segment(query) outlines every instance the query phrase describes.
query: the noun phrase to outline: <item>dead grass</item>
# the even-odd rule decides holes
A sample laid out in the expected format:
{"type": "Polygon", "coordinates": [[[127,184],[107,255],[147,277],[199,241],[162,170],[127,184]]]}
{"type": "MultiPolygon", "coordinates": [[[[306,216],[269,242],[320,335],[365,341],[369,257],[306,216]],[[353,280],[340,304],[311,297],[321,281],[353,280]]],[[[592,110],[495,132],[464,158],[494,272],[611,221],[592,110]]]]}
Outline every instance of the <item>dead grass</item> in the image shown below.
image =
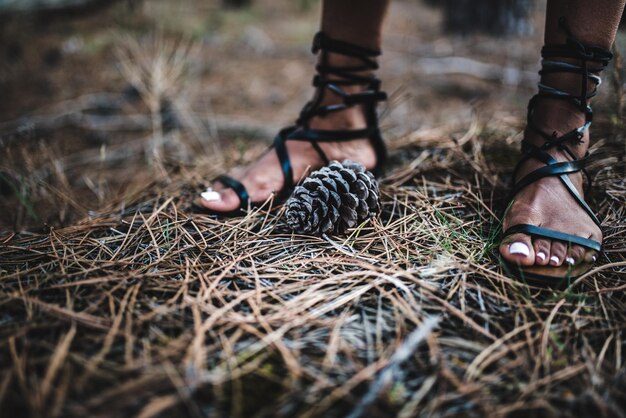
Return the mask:
{"type": "MultiPolygon", "coordinates": [[[[65,417],[370,417],[461,416],[465,417],[570,416],[626,417],[624,352],[626,347],[626,152],[619,122],[595,124],[592,206],[598,210],[605,236],[605,253],[593,272],[561,289],[540,288],[508,277],[496,257],[500,218],[512,163],[516,159],[522,120],[503,112],[476,114],[468,121],[459,117],[391,139],[392,162],[381,183],[384,211],[380,218],[356,227],[348,237],[319,238],[293,235],[286,229],[282,209],[271,204],[242,218],[222,220],[190,212],[190,201],[221,168],[221,158],[197,159],[193,153],[226,154],[228,162],[251,158],[243,151],[216,148],[217,133],[245,124],[240,119],[221,121],[205,107],[194,113],[191,99],[180,85],[190,85],[185,67],[193,49],[186,43],[179,57],[176,47],[153,38],[155,56],[129,38],[118,52],[123,74],[143,89],[144,109],[123,104],[105,121],[135,127],[133,141],[114,129],[115,140],[100,147],[67,155],[39,145],[3,159],[3,169],[11,176],[18,226],[33,208],[48,207],[64,227],[45,227],[35,232],[0,232],[0,416],[65,417]],[[182,119],[180,128],[164,131],[162,121],[162,99],[168,98],[182,119]],[[75,180],[80,172],[90,195],[98,197],[98,211],[77,195],[75,180]],[[111,176],[124,186],[113,190],[111,176]],[[33,175],[22,178],[16,167],[33,175]],[[76,213],[88,214],[75,222],[76,213]]],[[[40,114],[53,132],[64,114],[72,124],[92,124],[96,95],[65,102],[40,114]]],[[[268,129],[259,119],[247,131],[268,129]]],[[[443,102],[430,111],[439,114],[448,106],[443,102]]]]}
{"type": "Polygon", "coordinates": [[[624,154],[609,139],[604,146],[612,164],[598,164],[595,198],[606,235],[606,254],[594,272],[563,290],[536,288],[505,276],[494,257],[505,167],[485,156],[511,149],[502,138],[514,138],[520,127],[508,118],[488,121],[498,129],[489,131],[478,120],[463,132],[438,132],[441,148],[424,148],[433,132],[421,132],[395,142],[395,159],[410,158],[419,164],[395,164],[382,182],[385,210],[381,218],[357,227],[350,236],[325,239],[292,235],[286,230],[280,209],[256,211],[241,219],[220,220],[188,211],[189,198],[197,188],[195,167],[182,167],[169,184],[155,183],[125,206],[92,216],[70,227],[37,234],[4,235],[0,249],[2,324],[0,328],[0,404],[3,411],[20,411],[32,416],[478,416],[624,416],[626,290],[624,154]],[[452,138],[461,138],[457,147],[444,146],[452,138]]]}

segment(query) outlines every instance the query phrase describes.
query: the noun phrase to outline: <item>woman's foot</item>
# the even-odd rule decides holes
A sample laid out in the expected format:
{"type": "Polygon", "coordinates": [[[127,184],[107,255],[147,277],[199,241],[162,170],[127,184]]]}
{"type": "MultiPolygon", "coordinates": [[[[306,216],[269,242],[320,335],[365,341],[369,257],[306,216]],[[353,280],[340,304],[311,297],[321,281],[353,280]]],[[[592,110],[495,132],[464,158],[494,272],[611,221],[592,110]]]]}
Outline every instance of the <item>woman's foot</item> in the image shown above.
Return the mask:
{"type": "MultiPolygon", "coordinates": [[[[540,179],[521,190],[515,197],[503,220],[503,232],[515,224],[528,224],[545,228],[602,242],[602,231],[570,194],[558,177],[551,176],[540,179]]],[[[524,266],[549,266],[576,265],[584,262],[591,263],[598,257],[595,252],[578,245],[568,246],[566,242],[536,237],[518,233],[506,237],[500,245],[499,251],[507,261],[524,266]]],[[[537,106],[537,125],[545,132],[555,132],[559,136],[584,123],[584,118],[568,104],[551,101],[547,101],[537,106]],[[556,125],[567,129],[553,129],[556,125]]],[[[546,165],[534,159],[530,159],[519,167],[516,181],[531,172],[546,165]]],[[[588,149],[589,137],[587,132],[579,144],[566,143],[577,158],[582,158],[588,149]]],[[[581,171],[568,176],[582,197],[583,195],[583,176],[581,171]]],[[[559,162],[572,160],[565,152],[555,147],[546,151],[559,162]]],[[[536,145],[541,145],[545,140],[527,128],[524,138],[536,145]]]]}
{"type": "MultiPolygon", "coordinates": [[[[251,202],[263,202],[275,192],[281,191],[284,186],[284,175],[275,149],[273,148],[247,167],[235,169],[229,175],[243,184],[248,193],[251,202]]],[[[338,142],[321,142],[317,143],[329,160],[349,160],[360,162],[368,169],[372,169],[378,164],[376,151],[368,138],[338,142]]],[[[347,131],[368,128],[364,105],[354,104],[342,110],[328,113],[323,116],[312,116],[304,122],[308,124],[306,128],[322,130],[347,131]]],[[[293,173],[293,182],[296,183],[310,172],[323,166],[324,162],[310,142],[290,140],[285,142],[293,173]]],[[[219,181],[211,186],[216,193],[204,193],[200,202],[204,207],[217,212],[229,212],[240,207],[241,203],[237,194],[231,189],[224,186],[219,181]]],[[[322,66],[337,68],[357,68],[363,65],[363,59],[328,52],[326,56],[322,55],[322,66]]],[[[346,103],[343,96],[327,87],[319,86],[313,101],[315,108],[346,103]]],[[[367,82],[350,85],[338,84],[343,93],[349,95],[362,92],[370,88],[367,82]]],[[[364,70],[357,72],[347,71],[359,77],[371,77],[373,72],[364,70]]],[[[345,80],[346,76],[330,74],[327,80],[345,80]]]]}
{"type": "MultiPolygon", "coordinates": [[[[279,192],[283,188],[284,178],[276,152],[273,148],[247,167],[234,169],[230,175],[241,182],[249,193],[251,202],[263,202],[274,192],[279,192]]],[[[330,160],[342,160],[347,159],[361,163],[368,169],[374,168],[376,164],[376,154],[368,138],[343,142],[335,142],[319,143],[319,145],[330,160]]],[[[291,163],[295,182],[306,176],[310,171],[321,167],[325,164],[309,142],[301,141],[287,141],[286,145],[291,163]]],[[[356,108],[350,108],[338,113],[330,114],[323,118],[319,117],[311,120],[310,127],[314,129],[343,130],[363,129],[367,126],[362,113],[356,108]]],[[[239,208],[240,204],[239,198],[233,190],[225,187],[217,181],[213,186],[213,190],[219,193],[219,197],[215,193],[216,200],[201,199],[202,205],[211,210],[219,212],[227,212],[239,208]]]]}

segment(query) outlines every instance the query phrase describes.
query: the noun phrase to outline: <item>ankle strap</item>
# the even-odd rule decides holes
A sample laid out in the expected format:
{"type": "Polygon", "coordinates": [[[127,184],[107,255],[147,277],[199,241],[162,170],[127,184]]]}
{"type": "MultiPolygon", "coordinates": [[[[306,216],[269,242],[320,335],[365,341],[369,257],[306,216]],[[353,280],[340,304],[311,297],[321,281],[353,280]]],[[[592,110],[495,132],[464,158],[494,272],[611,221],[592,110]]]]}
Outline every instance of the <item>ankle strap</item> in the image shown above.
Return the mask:
{"type": "MultiPolygon", "coordinates": [[[[543,75],[557,73],[572,73],[581,75],[581,88],[580,95],[574,95],[543,83],[538,84],[539,92],[528,103],[527,126],[546,140],[541,146],[534,145],[525,140],[522,141],[522,150],[524,154],[515,169],[513,176],[514,180],[517,175],[517,169],[526,161],[531,158],[542,161],[546,158],[548,149],[555,147],[563,151],[574,160],[578,159],[565,143],[571,140],[579,141],[592,123],[593,113],[588,101],[597,94],[597,89],[601,84],[601,79],[596,73],[603,71],[614,55],[608,50],[598,46],[585,44],[574,37],[564,17],[560,17],[559,26],[567,35],[566,44],[545,45],[541,50],[542,58],[542,67],[538,74],[543,75]],[[556,133],[548,134],[535,125],[533,119],[534,109],[539,98],[548,98],[568,101],[585,114],[585,124],[559,137],[556,133]],[[580,60],[579,64],[568,63],[558,59],[568,58],[580,60]],[[593,89],[589,92],[589,83],[593,83],[593,89]]],[[[591,178],[587,175],[588,187],[591,178]]],[[[581,171],[586,174],[585,170],[581,167],[581,171]]]]}
{"type": "Polygon", "coordinates": [[[601,78],[597,75],[592,73],[600,72],[607,66],[613,56],[611,52],[601,47],[597,46],[584,44],[575,38],[566,22],[564,17],[559,18],[559,27],[563,29],[567,35],[566,43],[561,45],[547,45],[542,48],[542,68],[539,74],[541,75],[559,72],[568,72],[581,74],[581,92],[580,97],[576,97],[564,92],[541,83],[539,85],[540,94],[556,97],[568,99],[578,106],[582,112],[586,111],[588,100],[596,95],[597,91],[597,87],[601,84],[601,78]],[[553,57],[570,58],[581,60],[581,65],[577,65],[556,60],[549,60],[553,57]],[[589,94],[588,89],[588,82],[594,83],[594,88],[589,94]],[[589,65],[588,60],[597,63],[595,66],[589,65]]]}
{"type": "Polygon", "coordinates": [[[601,84],[601,79],[596,73],[602,72],[614,55],[608,50],[598,46],[585,44],[574,37],[564,17],[559,18],[559,27],[565,31],[567,35],[566,44],[545,45],[542,49],[542,68],[538,74],[543,75],[562,72],[581,74],[581,93],[577,96],[540,82],[538,85],[539,93],[529,101],[528,123],[529,127],[546,139],[546,143],[540,148],[546,149],[555,146],[560,146],[566,141],[572,139],[580,139],[591,124],[593,117],[593,113],[588,101],[597,94],[597,89],[601,84]],[[569,101],[585,114],[585,124],[578,128],[559,137],[545,133],[535,126],[532,120],[532,113],[537,100],[541,97],[564,100],[569,101]],[[557,58],[568,58],[580,60],[580,64],[575,64],[562,61],[557,58]],[[589,83],[593,83],[593,90],[589,92],[589,83]]]}
{"type": "Polygon", "coordinates": [[[316,54],[321,50],[332,52],[348,56],[357,57],[370,62],[374,69],[379,67],[376,61],[370,59],[370,57],[379,57],[382,53],[380,49],[373,49],[364,47],[347,42],[331,38],[322,32],[319,32],[314,36],[312,48],[312,53],[316,54]]]}
{"type": "Polygon", "coordinates": [[[376,103],[387,98],[386,94],[380,90],[381,81],[372,74],[368,74],[379,67],[375,58],[381,54],[380,50],[367,48],[331,38],[320,31],[314,38],[312,52],[316,53],[321,52],[320,63],[316,66],[317,74],[313,80],[313,85],[319,89],[315,97],[304,106],[294,126],[283,129],[275,138],[273,146],[276,150],[285,181],[284,191],[293,188],[293,172],[286,145],[287,141],[308,141],[326,165],[330,160],[318,143],[325,142],[348,141],[358,139],[369,139],[376,153],[377,164],[373,171],[377,172],[385,161],[387,153],[379,127],[376,103]],[[356,105],[363,106],[367,127],[363,129],[331,130],[312,129],[309,124],[310,118],[344,110],[356,105]],[[328,52],[356,58],[356,64],[352,63],[347,66],[337,66],[329,63],[328,52]],[[338,104],[322,105],[326,92],[337,95],[341,100],[338,104]],[[362,91],[351,93],[345,91],[342,86],[365,86],[362,91]]]}
{"type": "MultiPolygon", "coordinates": [[[[381,55],[381,50],[368,48],[344,41],[331,38],[323,32],[318,32],[314,37],[312,49],[312,53],[322,52],[320,63],[316,67],[317,74],[313,79],[313,86],[321,89],[317,99],[308,103],[302,110],[295,125],[306,126],[311,117],[324,116],[330,113],[341,111],[356,105],[363,105],[367,108],[373,109],[377,102],[386,100],[388,95],[380,90],[381,81],[373,75],[364,75],[359,73],[375,70],[379,68],[376,58],[381,55]],[[328,63],[328,52],[356,58],[360,63],[347,66],[336,66],[328,63]],[[321,105],[325,88],[342,98],[342,103],[324,106],[321,105]],[[341,88],[345,86],[354,86],[356,85],[365,86],[365,90],[357,93],[348,93],[341,88]]],[[[368,125],[377,125],[377,119],[371,116],[372,111],[368,110],[368,125]]]]}

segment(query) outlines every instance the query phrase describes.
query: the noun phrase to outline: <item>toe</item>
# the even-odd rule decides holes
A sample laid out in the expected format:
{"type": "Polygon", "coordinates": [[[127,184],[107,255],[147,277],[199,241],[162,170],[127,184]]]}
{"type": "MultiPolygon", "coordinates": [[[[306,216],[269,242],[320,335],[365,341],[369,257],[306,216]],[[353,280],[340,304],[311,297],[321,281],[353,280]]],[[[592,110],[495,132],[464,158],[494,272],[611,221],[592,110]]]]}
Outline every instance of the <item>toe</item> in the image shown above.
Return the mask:
{"type": "Polygon", "coordinates": [[[535,253],[535,264],[544,266],[549,263],[550,245],[550,241],[543,239],[533,239],[533,245],[535,253]]]}
{"type": "Polygon", "coordinates": [[[567,254],[566,259],[566,263],[572,265],[576,265],[582,262],[585,258],[585,251],[583,247],[575,245],[570,248],[567,254]]]}
{"type": "Polygon", "coordinates": [[[228,212],[237,209],[240,205],[239,199],[236,193],[231,189],[225,189],[219,192],[208,192],[202,193],[202,198],[200,201],[203,206],[211,210],[219,212],[228,212]]]}
{"type": "Polygon", "coordinates": [[[531,240],[528,235],[520,234],[514,234],[504,239],[499,249],[502,255],[507,261],[524,266],[530,266],[534,264],[536,258],[531,240]]]}
{"type": "Polygon", "coordinates": [[[584,254],[584,258],[583,259],[585,263],[594,263],[596,262],[598,257],[598,253],[595,251],[591,250],[587,250],[584,254]]]}
{"type": "Polygon", "coordinates": [[[565,244],[561,242],[557,241],[553,241],[551,245],[550,253],[549,264],[553,266],[561,266],[565,262],[565,258],[567,253],[567,248],[565,244]]]}

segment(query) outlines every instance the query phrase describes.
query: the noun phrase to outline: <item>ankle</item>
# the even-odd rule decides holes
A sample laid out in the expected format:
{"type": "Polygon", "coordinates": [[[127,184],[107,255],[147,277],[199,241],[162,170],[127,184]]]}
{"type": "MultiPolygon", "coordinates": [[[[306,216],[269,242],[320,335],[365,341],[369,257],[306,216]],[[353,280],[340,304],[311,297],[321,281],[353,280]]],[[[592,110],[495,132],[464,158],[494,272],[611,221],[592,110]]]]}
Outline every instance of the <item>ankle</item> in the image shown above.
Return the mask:
{"type": "MultiPolygon", "coordinates": [[[[546,134],[559,137],[585,125],[585,114],[571,102],[555,99],[543,98],[537,101],[532,117],[532,122],[538,129],[546,134]]],[[[574,139],[566,142],[565,144],[574,154],[578,158],[582,158],[585,154],[588,148],[589,142],[589,136],[588,131],[585,131],[583,137],[578,141],[574,139]]],[[[546,139],[535,132],[527,127],[525,131],[525,139],[530,143],[537,146],[542,146],[546,139]]]]}
{"type": "MultiPolygon", "coordinates": [[[[363,110],[358,107],[351,107],[338,112],[330,113],[324,116],[317,116],[312,118],[310,122],[311,126],[318,129],[337,130],[352,130],[365,128],[367,125],[366,119],[363,110]]],[[[333,104],[329,102],[323,105],[333,104]]]]}
{"type": "MultiPolygon", "coordinates": [[[[576,97],[581,97],[583,93],[583,80],[586,76],[582,73],[564,72],[560,72],[550,73],[546,73],[541,76],[541,83],[576,97]]],[[[574,65],[582,68],[583,64],[580,59],[558,57],[553,59],[558,62],[574,65]]],[[[597,87],[595,83],[589,80],[586,82],[586,93],[589,94],[597,87]]],[[[587,66],[593,68],[601,67],[601,63],[594,61],[587,61],[587,66]]],[[[591,75],[599,76],[601,74],[597,72],[590,72],[591,75]]]]}
{"type": "Polygon", "coordinates": [[[555,133],[558,137],[580,127],[585,124],[585,115],[580,109],[572,103],[556,99],[544,98],[538,100],[532,116],[532,120],[536,126],[545,132],[551,134],[555,133]]]}
{"type": "MultiPolygon", "coordinates": [[[[329,66],[336,68],[354,68],[363,67],[364,63],[361,58],[330,52],[319,54],[317,61],[318,65],[329,66]]],[[[353,85],[341,86],[343,90],[350,93],[362,91],[366,88],[367,83],[359,85],[353,85]]],[[[375,73],[375,69],[366,69],[361,71],[349,71],[350,74],[361,77],[372,77],[375,73]]],[[[331,80],[340,80],[343,78],[334,74],[328,74],[327,78],[331,80]]],[[[374,58],[369,58],[374,61],[378,61],[374,58]]]]}
{"type": "MultiPolygon", "coordinates": [[[[327,51],[328,52],[323,52],[318,55],[318,64],[323,64],[325,63],[334,67],[346,67],[363,66],[363,59],[349,55],[346,55],[338,53],[327,51]]],[[[372,72],[372,70],[367,70],[367,72],[372,72]]],[[[370,58],[375,61],[375,58],[370,58]]]]}

